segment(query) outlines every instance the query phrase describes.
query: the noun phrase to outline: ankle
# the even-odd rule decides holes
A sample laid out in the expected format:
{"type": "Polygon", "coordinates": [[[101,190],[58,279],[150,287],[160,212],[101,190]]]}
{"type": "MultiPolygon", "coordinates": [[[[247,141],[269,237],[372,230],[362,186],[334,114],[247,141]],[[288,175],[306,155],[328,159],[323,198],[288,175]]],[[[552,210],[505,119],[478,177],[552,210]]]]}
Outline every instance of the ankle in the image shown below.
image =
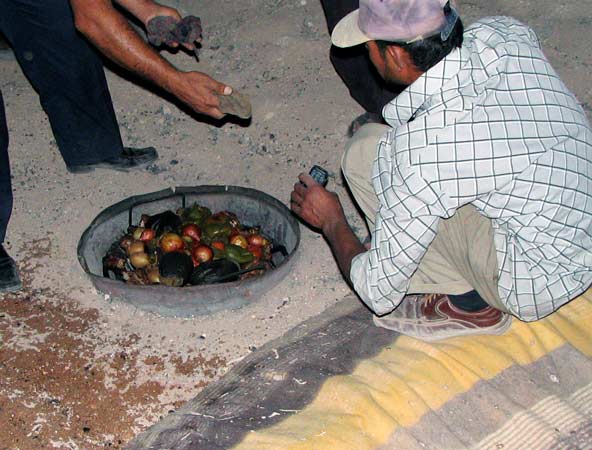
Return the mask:
{"type": "Polygon", "coordinates": [[[490,305],[479,295],[477,291],[473,290],[466,293],[458,295],[448,295],[449,300],[452,306],[464,312],[476,312],[481,311],[490,305]]]}

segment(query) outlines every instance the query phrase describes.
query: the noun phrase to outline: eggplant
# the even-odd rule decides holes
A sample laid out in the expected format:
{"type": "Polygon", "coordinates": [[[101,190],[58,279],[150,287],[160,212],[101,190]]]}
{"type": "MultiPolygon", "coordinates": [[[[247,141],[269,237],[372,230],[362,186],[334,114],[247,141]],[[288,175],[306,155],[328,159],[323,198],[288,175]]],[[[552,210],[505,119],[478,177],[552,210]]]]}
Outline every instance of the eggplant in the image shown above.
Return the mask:
{"type": "Polygon", "coordinates": [[[145,227],[153,229],[156,233],[158,235],[162,234],[166,232],[176,232],[180,227],[182,222],[180,217],[172,211],[168,210],[158,214],[151,216],[147,219],[145,223],[145,227]]]}
{"type": "Polygon", "coordinates": [[[189,284],[193,285],[210,284],[225,282],[237,281],[239,277],[240,266],[234,262],[226,259],[219,259],[206,262],[201,264],[194,270],[189,279],[189,284]]]}
{"type": "Polygon", "coordinates": [[[160,258],[158,267],[160,275],[160,283],[169,286],[180,287],[187,283],[193,271],[193,262],[190,256],[182,252],[171,252],[165,254],[160,258]]]}

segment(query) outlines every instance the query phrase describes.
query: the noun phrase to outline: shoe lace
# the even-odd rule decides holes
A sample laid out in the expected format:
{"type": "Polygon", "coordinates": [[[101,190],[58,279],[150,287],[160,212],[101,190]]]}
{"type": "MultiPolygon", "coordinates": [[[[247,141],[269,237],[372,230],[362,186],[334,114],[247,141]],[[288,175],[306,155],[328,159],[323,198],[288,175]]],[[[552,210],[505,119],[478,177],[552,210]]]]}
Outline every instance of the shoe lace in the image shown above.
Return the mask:
{"type": "Polygon", "coordinates": [[[426,294],[425,299],[427,302],[431,302],[436,299],[437,294],[426,294]]]}
{"type": "Polygon", "coordinates": [[[431,306],[443,297],[443,294],[436,294],[432,293],[430,294],[425,294],[424,298],[425,304],[425,306],[431,306]]]}

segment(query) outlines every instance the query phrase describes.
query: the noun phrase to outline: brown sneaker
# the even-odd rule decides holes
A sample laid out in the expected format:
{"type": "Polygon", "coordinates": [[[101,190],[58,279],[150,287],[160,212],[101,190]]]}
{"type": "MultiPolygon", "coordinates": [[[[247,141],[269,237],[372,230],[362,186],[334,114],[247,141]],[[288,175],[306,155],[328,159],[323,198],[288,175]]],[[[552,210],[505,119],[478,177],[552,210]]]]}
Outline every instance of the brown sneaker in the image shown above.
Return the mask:
{"type": "Polygon", "coordinates": [[[427,294],[423,295],[408,295],[394,311],[386,316],[373,318],[375,325],[398,332],[405,335],[426,341],[435,341],[451,337],[466,335],[488,334],[499,335],[504,333],[509,327],[511,323],[511,316],[491,307],[487,307],[479,311],[473,312],[464,311],[452,305],[447,295],[437,294],[427,294]]]}

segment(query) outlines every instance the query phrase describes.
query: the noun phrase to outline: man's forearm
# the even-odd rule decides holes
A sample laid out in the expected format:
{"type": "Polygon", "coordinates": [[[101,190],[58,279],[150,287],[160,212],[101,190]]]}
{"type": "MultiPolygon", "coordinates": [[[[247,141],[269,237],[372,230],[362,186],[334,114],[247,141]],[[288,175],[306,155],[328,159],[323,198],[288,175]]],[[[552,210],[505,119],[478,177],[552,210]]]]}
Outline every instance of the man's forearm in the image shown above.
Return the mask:
{"type": "Polygon", "coordinates": [[[352,259],[359,254],[365,252],[366,249],[353,232],[344,216],[343,218],[333,221],[323,228],[323,233],[328,241],[341,271],[347,280],[351,285],[350,272],[352,259]]]}
{"type": "Polygon", "coordinates": [[[87,0],[71,0],[77,29],[82,33],[109,58],[118,64],[170,92],[178,71],[147,44],[143,40],[133,29],[122,15],[115,10],[110,0],[95,0],[91,2],[87,0]]]}

